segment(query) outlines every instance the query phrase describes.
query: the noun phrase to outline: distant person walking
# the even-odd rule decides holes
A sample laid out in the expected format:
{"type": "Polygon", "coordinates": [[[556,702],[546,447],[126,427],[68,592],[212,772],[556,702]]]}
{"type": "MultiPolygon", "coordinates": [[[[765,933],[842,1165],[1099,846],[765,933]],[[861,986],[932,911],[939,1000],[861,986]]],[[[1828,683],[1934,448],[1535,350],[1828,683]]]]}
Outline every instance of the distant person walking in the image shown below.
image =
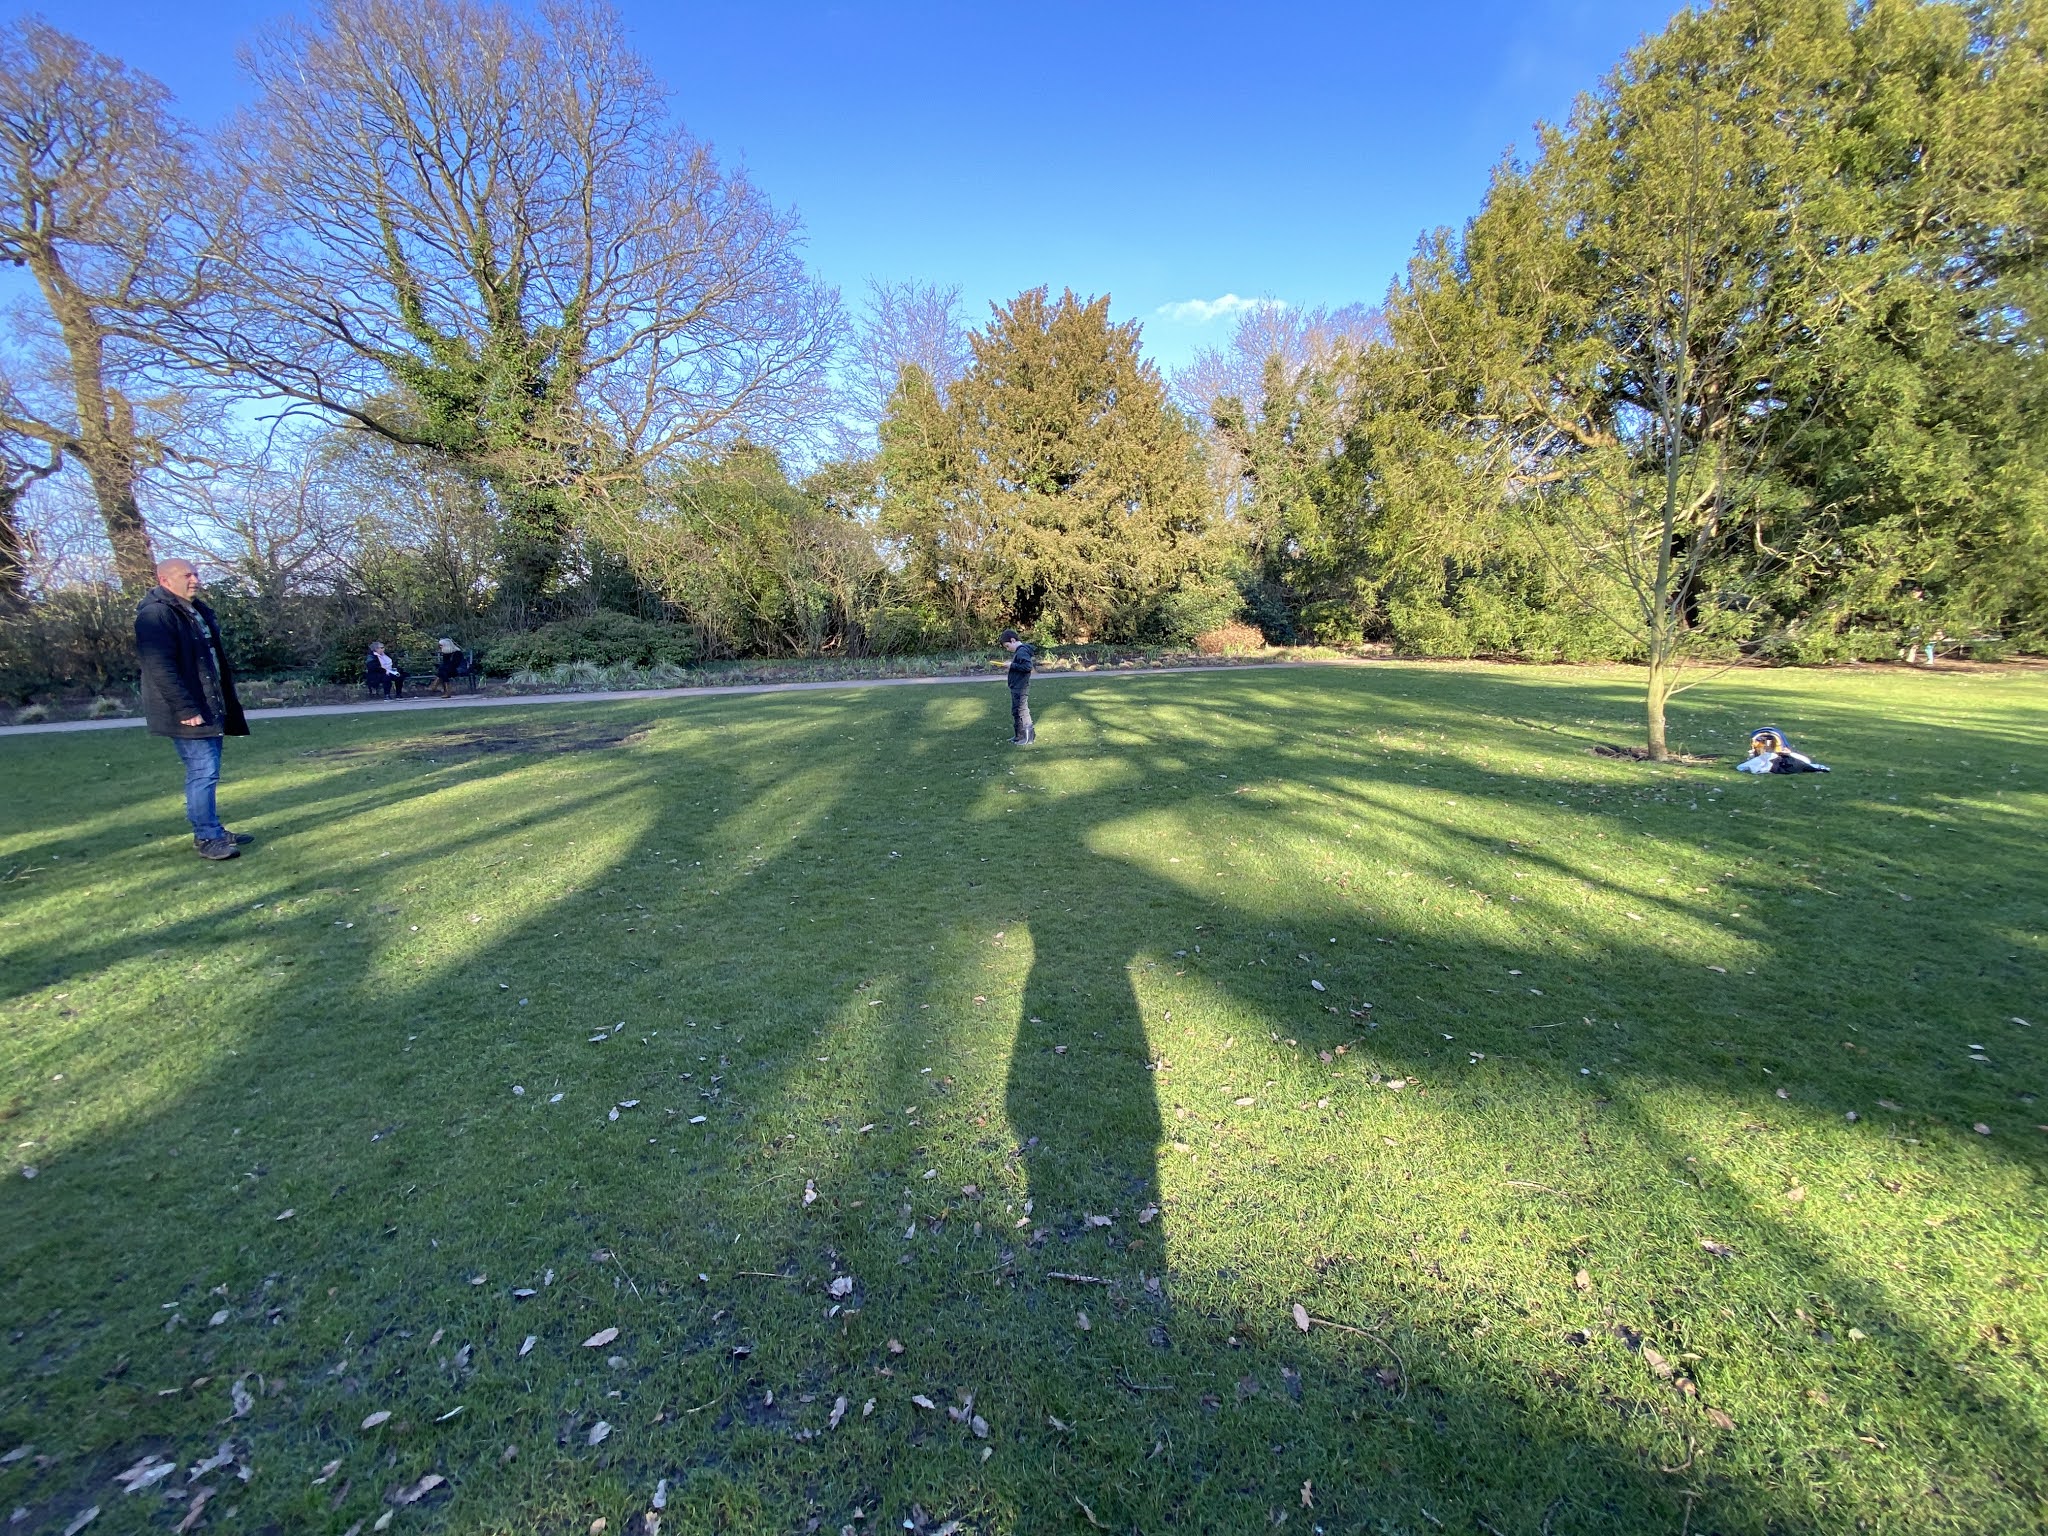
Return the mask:
{"type": "Polygon", "coordinates": [[[217,816],[216,799],[224,736],[250,734],[214,613],[198,596],[200,581],[194,565],[184,559],[168,559],[156,565],[157,585],[142,599],[135,621],[143,709],[149,733],[170,738],[185,768],[186,808],[198,854],[210,860],[233,859],[252,838],[227,831],[217,816]]]}
{"type": "Polygon", "coordinates": [[[389,700],[395,692],[398,698],[403,698],[403,683],[408,675],[388,653],[382,641],[373,642],[365,659],[365,682],[368,689],[389,700]]]}
{"type": "Polygon", "coordinates": [[[1010,694],[1013,724],[1012,745],[1032,744],[1035,740],[1035,730],[1028,702],[1028,690],[1036,661],[1034,647],[1022,640],[1016,629],[1006,628],[1001,633],[1000,642],[1010,655],[1006,679],[1010,694]]]}
{"type": "Polygon", "coordinates": [[[444,698],[451,696],[453,681],[460,671],[463,654],[452,638],[444,637],[437,642],[436,673],[435,689],[444,698]]]}

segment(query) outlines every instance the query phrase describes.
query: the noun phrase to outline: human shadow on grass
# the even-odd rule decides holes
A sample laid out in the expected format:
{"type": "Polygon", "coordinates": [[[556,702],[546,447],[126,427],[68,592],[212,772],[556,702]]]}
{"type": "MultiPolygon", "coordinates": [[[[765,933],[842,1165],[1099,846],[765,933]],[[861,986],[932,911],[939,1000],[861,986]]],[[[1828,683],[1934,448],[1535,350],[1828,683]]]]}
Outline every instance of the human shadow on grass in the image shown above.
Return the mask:
{"type": "MultiPolygon", "coordinates": [[[[805,743],[814,795],[795,837],[746,869],[764,942],[779,902],[804,900],[803,891],[820,882],[836,893],[825,920],[835,961],[803,992],[766,1006],[749,1004],[745,975],[717,958],[678,951],[650,983],[620,976],[616,994],[588,1000],[594,1007],[660,1021],[664,1033],[686,1009],[706,1031],[721,1021],[765,1043],[767,1057],[753,1073],[690,1063],[696,1053],[718,1060],[719,1049],[678,1055],[672,1063],[698,1075],[683,1097],[718,1088],[722,1097],[690,1102],[715,1118],[724,1144],[703,1142],[669,1163],[648,1152],[636,1131],[562,1134],[538,1119],[479,1108],[466,1113],[459,1140],[424,1139],[413,1102],[429,1102],[401,1077],[381,1069],[367,1094],[342,1087],[336,1108],[359,1120],[387,1113],[414,1123],[395,1140],[403,1155],[376,1167],[366,1149],[336,1162],[332,1173],[351,1187],[331,1200],[324,1221],[343,1254],[358,1253],[373,1287],[385,1293],[395,1320],[424,1329],[430,1317],[481,1343],[481,1353],[508,1382],[516,1371],[514,1346],[529,1317],[549,1319],[550,1334],[586,1312],[623,1316],[651,1350],[674,1360],[626,1380],[636,1401],[653,1391],[667,1419],[651,1436],[618,1436],[600,1451],[581,1444],[591,1411],[603,1411],[602,1378],[539,1405],[563,1442],[552,1453],[534,1446],[535,1406],[479,1381],[465,1386],[470,1412],[437,1442],[436,1463],[463,1471],[475,1497],[494,1476],[503,1488],[496,1506],[523,1527],[567,1529],[598,1511],[617,1515],[623,1503],[567,1508],[538,1521],[519,1521],[515,1513],[552,1507],[542,1490],[548,1476],[597,1476],[596,1495],[612,1477],[640,1486],[665,1469],[687,1474],[677,1519],[724,1520],[729,1529],[761,1528],[772,1522],[763,1498],[779,1509],[802,1497],[816,1497],[821,1516],[880,1492],[891,1515],[919,1500],[935,1519],[962,1511],[994,1527],[1035,1528],[1080,1498],[1102,1519],[1151,1528],[1235,1529],[1288,1509],[1347,1529],[1377,1519],[1411,1520],[1411,1507],[1529,1525],[1556,1509],[1563,1529],[1627,1529],[1637,1517],[1677,1518],[1685,1511],[1672,1474],[1653,1471],[1650,1454],[1682,1459],[1671,1435],[1639,1442],[1630,1424],[1659,1418],[1646,1405],[1636,1418],[1608,1425],[1589,1412],[1563,1411],[1511,1383],[1512,1359],[1493,1368],[1449,1344],[1452,1321],[1397,1290],[1339,1289],[1338,1298],[1355,1307],[1348,1321],[1377,1329],[1402,1355],[1392,1382],[1376,1374],[1398,1363],[1379,1347],[1324,1330],[1297,1342],[1270,1274],[1247,1281],[1169,1273],[1167,1297],[1152,1311],[1138,1279],[1155,1262],[1122,1249],[1144,1204],[1156,1198],[1160,1113],[1152,1053],[1131,971],[1179,946],[1197,926],[1225,919],[1244,928],[1336,927],[1357,921],[1343,905],[1297,889],[1240,910],[1231,896],[1195,892],[1097,851],[1092,835],[1128,809],[1079,795],[1058,806],[1065,830],[1040,830],[1037,844],[997,820],[999,779],[974,767],[987,722],[962,722],[936,744],[932,781],[942,789],[921,812],[921,835],[893,851],[866,834],[830,843],[816,833],[822,818],[846,805],[844,785],[863,782],[884,750],[897,756],[898,776],[917,763],[843,710],[798,735],[805,743]],[[840,1336],[825,1315],[824,1282],[835,1266],[793,1213],[765,1228],[752,1191],[760,1181],[787,1177],[768,1155],[768,1129],[780,1129],[776,1105],[806,1047],[801,1025],[765,1015],[829,1011],[848,1005],[856,982],[887,974],[911,982],[909,943],[870,946],[867,959],[852,959],[855,935],[871,934],[893,894],[886,852],[933,860],[964,835],[1001,858],[1030,846],[1034,873],[982,885],[956,884],[953,908],[914,920],[935,934],[973,917],[992,927],[1023,911],[1033,953],[1020,996],[1017,1045],[1005,1066],[1003,1104],[1021,1142],[1029,1189],[1058,1217],[1043,1249],[1014,1251],[1025,1239],[988,1233],[947,1253],[984,1255],[991,1274],[939,1288],[935,1314],[920,1323],[936,1330],[938,1353],[955,1357],[951,1380],[980,1383],[1003,1463],[982,1471],[972,1430],[938,1421],[936,1435],[878,1369],[891,1368],[877,1341],[840,1336]],[[846,1384],[863,1376],[884,1400],[876,1423],[898,1423],[900,1438],[831,1440],[822,1430],[832,1393],[780,1415],[764,1409],[760,1397],[769,1390],[787,1405],[792,1381],[823,1386],[835,1377],[814,1372],[820,1357],[832,1361],[846,1384]],[[574,1307],[551,1290],[522,1315],[497,1287],[468,1287],[472,1256],[488,1255],[521,1266],[555,1262],[579,1293],[574,1307]],[[431,1179],[437,1149],[481,1161],[491,1174],[458,1205],[405,1195],[408,1181],[431,1179]],[[714,1232],[729,1243],[735,1228],[749,1228],[742,1252],[768,1247],[796,1270],[790,1281],[742,1278],[707,1264],[714,1232]],[[1122,1307],[1105,1286],[1100,1303],[1077,1302],[1044,1272],[1065,1265],[1068,1255],[1089,1257],[1088,1271],[1125,1281],[1122,1307]],[[1447,1443],[1476,1461],[1466,1487],[1404,1487],[1404,1478],[1437,1466],[1447,1443]],[[530,1448],[511,1474],[491,1470],[498,1444],[509,1432],[530,1448]],[[1302,1468],[1315,1480],[1318,1516],[1305,1512],[1292,1496],[1302,1468]],[[1089,1411],[1059,1414],[1069,1431],[1038,1422],[1032,1408],[1072,1402],[1089,1411]],[[514,1232],[501,1234],[491,1210],[521,1201],[514,1232]],[[1077,1336],[1072,1313],[1082,1307],[1097,1314],[1089,1337],[1077,1336]],[[1290,1359],[1300,1362],[1302,1400],[1297,1403],[1284,1375],[1290,1359]],[[1111,1215],[1110,1229],[1079,1225],[1086,1214],[1111,1215]],[[404,1231],[380,1244],[375,1235],[386,1219],[404,1231]],[[842,723],[856,725],[853,745],[833,739],[842,723]],[[1227,1360],[1250,1367],[1239,1378],[1214,1368],[1227,1360]],[[699,1265],[716,1277],[708,1289],[692,1285],[699,1265]],[[635,1293],[616,1287],[615,1269],[635,1282],[635,1293]],[[1168,1331],[1163,1349],[1147,1336],[1155,1326],[1168,1331]],[[429,1232],[444,1240],[437,1250],[419,1242],[429,1232]],[[1041,1462],[1039,1470],[1015,1471],[1017,1460],[1041,1462]],[[998,1247],[1005,1239],[1014,1250],[1007,1265],[998,1247]],[[1195,1299],[1170,1305],[1183,1289],[1195,1299]],[[820,1437],[791,1443],[805,1429],[820,1437]]],[[[898,1285],[889,1268],[895,1256],[872,1216],[848,1209],[826,1246],[858,1261],[865,1311],[880,1315],[898,1285]]],[[[1248,970],[1212,977],[1240,1014],[1317,1046],[1340,1042],[1248,970]]],[[[352,1451],[355,1400],[319,1383],[313,1348],[303,1347],[287,1371],[294,1395],[336,1451],[352,1451]]],[[[1759,1472],[1705,1487],[1716,1502],[1720,1529],[1761,1528],[1796,1517],[1759,1472]]],[[[722,830],[666,810],[652,816],[634,850],[681,848],[686,857],[726,858],[745,853],[722,830]]],[[[482,981],[473,966],[464,978],[444,971],[406,991],[361,990],[362,1007],[387,1027],[454,1002],[450,983],[482,981]]],[[[294,1228],[255,1228],[253,1245],[311,1292],[330,1267],[294,1228]]],[[[451,1039],[462,1073],[492,1078],[509,1061],[489,1043],[507,1024],[466,1002],[466,1038],[451,1039]]],[[[162,1115],[218,1123],[237,1113],[249,1073],[224,1066],[217,1079],[162,1115]]],[[[1181,741],[1151,745],[1140,738],[1124,752],[1130,760],[1173,754],[1183,770],[1242,771],[1238,753],[1181,741]]],[[[389,1333],[353,1353],[361,1383],[416,1397],[422,1413],[435,1394],[379,1373],[403,1354],[389,1333]]],[[[1836,1284],[1824,1262],[1770,1223],[1759,1223],[1737,1239],[1836,1284]]],[[[540,1052],[552,1068],[608,1078],[615,1098],[628,1096],[636,1069],[605,1056],[604,1068],[571,1067],[577,1052],[614,1052],[614,1045],[585,1046],[540,1052]]],[[[914,1012],[880,1044],[890,1089],[918,1081],[920,1055],[906,1035],[914,1012]]],[[[1501,969],[1516,952],[1423,932],[1412,938],[1475,968],[1501,969]]],[[[563,918],[552,912],[500,937],[501,958],[559,948],[549,933],[563,918]]],[[[646,903],[655,893],[626,858],[607,877],[625,903],[646,903]]],[[[1299,1218],[1262,1206],[1247,1211],[1236,1242],[1257,1246],[1270,1223],[1299,1218]]],[[[644,789],[667,770],[650,764],[615,770],[610,785],[620,795],[644,789]]],[[[1996,1405],[1985,1406],[1997,1443],[2016,1447],[2032,1442],[1996,1405]]],[[[868,1181],[882,1188],[916,1172],[893,1147],[868,1181]]],[[[1914,1362],[1937,1392],[1968,1395],[1935,1359],[1914,1362]]],[[[1138,1230],[1173,1254],[1173,1211],[1138,1230]]],[[[707,740],[687,756],[706,777],[718,775],[717,742],[707,740]]],[[[1413,1045],[1389,1042],[1376,1046],[1391,1067],[1416,1065],[1413,1045]]],[[[1289,701],[1290,724],[1297,729],[1319,722],[1314,699],[1289,701]]],[[[111,1185],[98,1194],[118,1224],[123,1203],[136,1198],[111,1185]]],[[[876,1089],[874,1105],[897,1114],[906,1095],[876,1089]]],[[[1424,979],[1419,967],[1405,963],[1392,971],[1404,986],[1424,979]]],[[[1255,1199],[1271,1203],[1283,1194],[1254,1179],[1255,1199]]],[[[679,917],[705,897],[691,891],[673,907],[679,917]]],[[[196,928],[176,939],[187,950],[206,941],[196,928]]],[[[796,1180],[778,1209],[798,1213],[796,1180]]],[[[102,1168],[121,1157],[120,1148],[98,1148],[102,1168]]],[[[147,1225],[146,1207],[137,1201],[131,1227],[147,1225]]],[[[409,856],[429,861],[438,845],[426,844],[409,856]]],[[[1289,764],[1289,771],[1314,777],[1313,763],[1289,764]]],[[[1143,766],[1118,783],[1144,785],[1143,766]]],[[[1724,1077],[1708,1070],[1702,1080],[1724,1088],[1724,1077]]],[[[186,1253],[187,1273],[205,1269],[186,1253]]],[[[194,1373],[212,1362],[194,1354],[194,1373]]],[[[947,1230],[964,1229],[964,1211],[947,1230]]],[[[1345,717],[1331,708],[1323,723],[1345,717]]]]}

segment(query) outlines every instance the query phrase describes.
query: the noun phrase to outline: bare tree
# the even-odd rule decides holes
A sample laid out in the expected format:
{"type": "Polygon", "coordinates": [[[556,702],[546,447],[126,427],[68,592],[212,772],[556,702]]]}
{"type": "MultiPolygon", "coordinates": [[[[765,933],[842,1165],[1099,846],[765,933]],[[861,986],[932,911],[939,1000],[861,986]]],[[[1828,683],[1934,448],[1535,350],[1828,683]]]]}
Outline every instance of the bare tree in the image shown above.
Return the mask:
{"type": "Polygon", "coordinates": [[[1382,311],[1359,304],[1298,308],[1275,301],[1241,311],[1226,346],[1201,349],[1169,382],[1175,403],[1201,426],[1212,487],[1226,507],[1235,508],[1245,493],[1250,462],[1250,427],[1268,407],[1286,411],[1312,371],[1327,369],[1341,351],[1355,352],[1388,339],[1382,311]]]}
{"type": "Polygon", "coordinates": [[[195,420],[194,399],[166,369],[179,360],[167,336],[210,292],[216,264],[200,210],[209,181],[200,155],[171,115],[163,86],[32,17],[0,28],[0,257],[28,271],[35,291],[11,307],[15,344],[0,364],[0,431],[37,442],[81,466],[89,477],[119,578],[132,591],[154,582],[151,540],[137,491],[143,473],[179,458],[181,440],[195,420]]]}
{"type": "Polygon", "coordinates": [[[1174,401],[1192,416],[1206,423],[1217,401],[1236,398],[1248,410],[1258,409],[1269,360],[1279,359],[1291,382],[1306,367],[1327,361],[1340,347],[1360,348],[1387,339],[1385,320],[1378,310],[1359,304],[1299,308],[1275,301],[1240,311],[1229,342],[1221,348],[1204,348],[1171,377],[1174,401]]]}
{"type": "Polygon", "coordinates": [[[530,12],[473,0],[326,0],[306,19],[282,23],[244,56],[262,97],[234,132],[239,158],[252,168],[251,233],[239,304],[212,329],[215,349],[272,393],[404,445],[441,451],[485,479],[501,500],[513,537],[513,573],[541,591],[558,576],[565,535],[590,500],[638,496],[648,467],[667,456],[745,434],[768,442],[815,411],[841,326],[837,295],[805,273],[797,222],[671,120],[662,86],[626,44],[618,17],[601,3],[548,0],[530,12]]]}
{"type": "Polygon", "coordinates": [[[846,391],[851,414],[864,436],[871,436],[887,414],[889,400],[897,390],[904,366],[918,366],[943,401],[947,390],[968,368],[973,358],[958,285],[870,279],[867,308],[857,329],[846,371],[846,391]]]}
{"type": "Polygon", "coordinates": [[[0,433],[0,611],[19,609],[27,602],[33,543],[20,512],[21,502],[33,486],[62,468],[62,449],[44,447],[42,453],[35,452],[35,445],[13,433],[0,433]]]}
{"type": "Polygon", "coordinates": [[[191,553],[245,580],[261,600],[278,605],[289,597],[330,586],[344,568],[356,514],[333,462],[332,445],[322,440],[277,442],[273,438],[262,455],[249,454],[220,473],[167,488],[158,522],[161,535],[180,535],[191,553]]]}

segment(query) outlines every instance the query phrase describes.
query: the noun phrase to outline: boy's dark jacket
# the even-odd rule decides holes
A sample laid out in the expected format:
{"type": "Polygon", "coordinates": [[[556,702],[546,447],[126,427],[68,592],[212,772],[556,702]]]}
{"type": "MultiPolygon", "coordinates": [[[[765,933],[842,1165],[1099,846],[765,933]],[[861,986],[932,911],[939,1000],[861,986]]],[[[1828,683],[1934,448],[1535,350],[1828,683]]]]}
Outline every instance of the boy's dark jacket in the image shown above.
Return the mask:
{"type": "Polygon", "coordinates": [[[138,609],[135,622],[136,643],[141,666],[141,694],[146,725],[151,734],[197,740],[218,735],[247,736],[249,730],[213,611],[202,602],[183,603],[160,585],[148,592],[138,609]],[[222,708],[216,710],[208,699],[201,673],[202,648],[212,646],[219,675],[222,708]],[[201,716],[201,726],[185,726],[181,720],[201,716]]]}
{"type": "Polygon", "coordinates": [[[1007,679],[1012,686],[1027,685],[1035,668],[1035,651],[1027,641],[1019,644],[1011,654],[1007,670],[1007,679]]]}

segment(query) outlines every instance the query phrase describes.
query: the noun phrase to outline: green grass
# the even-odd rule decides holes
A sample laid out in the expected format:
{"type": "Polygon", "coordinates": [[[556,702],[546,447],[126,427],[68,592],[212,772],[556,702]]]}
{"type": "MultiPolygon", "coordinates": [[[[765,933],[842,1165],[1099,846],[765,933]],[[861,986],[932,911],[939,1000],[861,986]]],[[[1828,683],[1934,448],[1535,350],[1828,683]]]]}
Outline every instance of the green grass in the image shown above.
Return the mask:
{"type": "Polygon", "coordinates": [[[1010,752],[999,686],[273,722],[229,749],[223,813],[262,841],[227,866],[190,856],[169,747],[136,731],[0,741],[8,813],[0,828],[0,1453],[0,1505],[30,1530],[170,1530],[194,1485],[217,1489],[195,1530],[303,1532],[520,1532],[634,1531],[663,1477],[666,1532],[1076,1531],[1579,1532],[2022,1531],[2048,1510],[2044,1322],[2048,676],[1769,673],[1725,677],[1681,701],[1675,727],[1690,750],[1734,755],[1751,725],[1774,723],[1836,772],[1758,781],[1719,765],[1654,768],[1588,754],[1638,730],[1628,672],[1381,666],[1040,682],[1040,747],[1010,752]],[[151,1453],[181,1470],[131,1498],[112,1478],[151,1453]],[[430,1473],[447,1481],[410,1505],[386,1500],[430,1473]],[[226,1441],[236,1466],[187,1477],[226,1441]]]}

